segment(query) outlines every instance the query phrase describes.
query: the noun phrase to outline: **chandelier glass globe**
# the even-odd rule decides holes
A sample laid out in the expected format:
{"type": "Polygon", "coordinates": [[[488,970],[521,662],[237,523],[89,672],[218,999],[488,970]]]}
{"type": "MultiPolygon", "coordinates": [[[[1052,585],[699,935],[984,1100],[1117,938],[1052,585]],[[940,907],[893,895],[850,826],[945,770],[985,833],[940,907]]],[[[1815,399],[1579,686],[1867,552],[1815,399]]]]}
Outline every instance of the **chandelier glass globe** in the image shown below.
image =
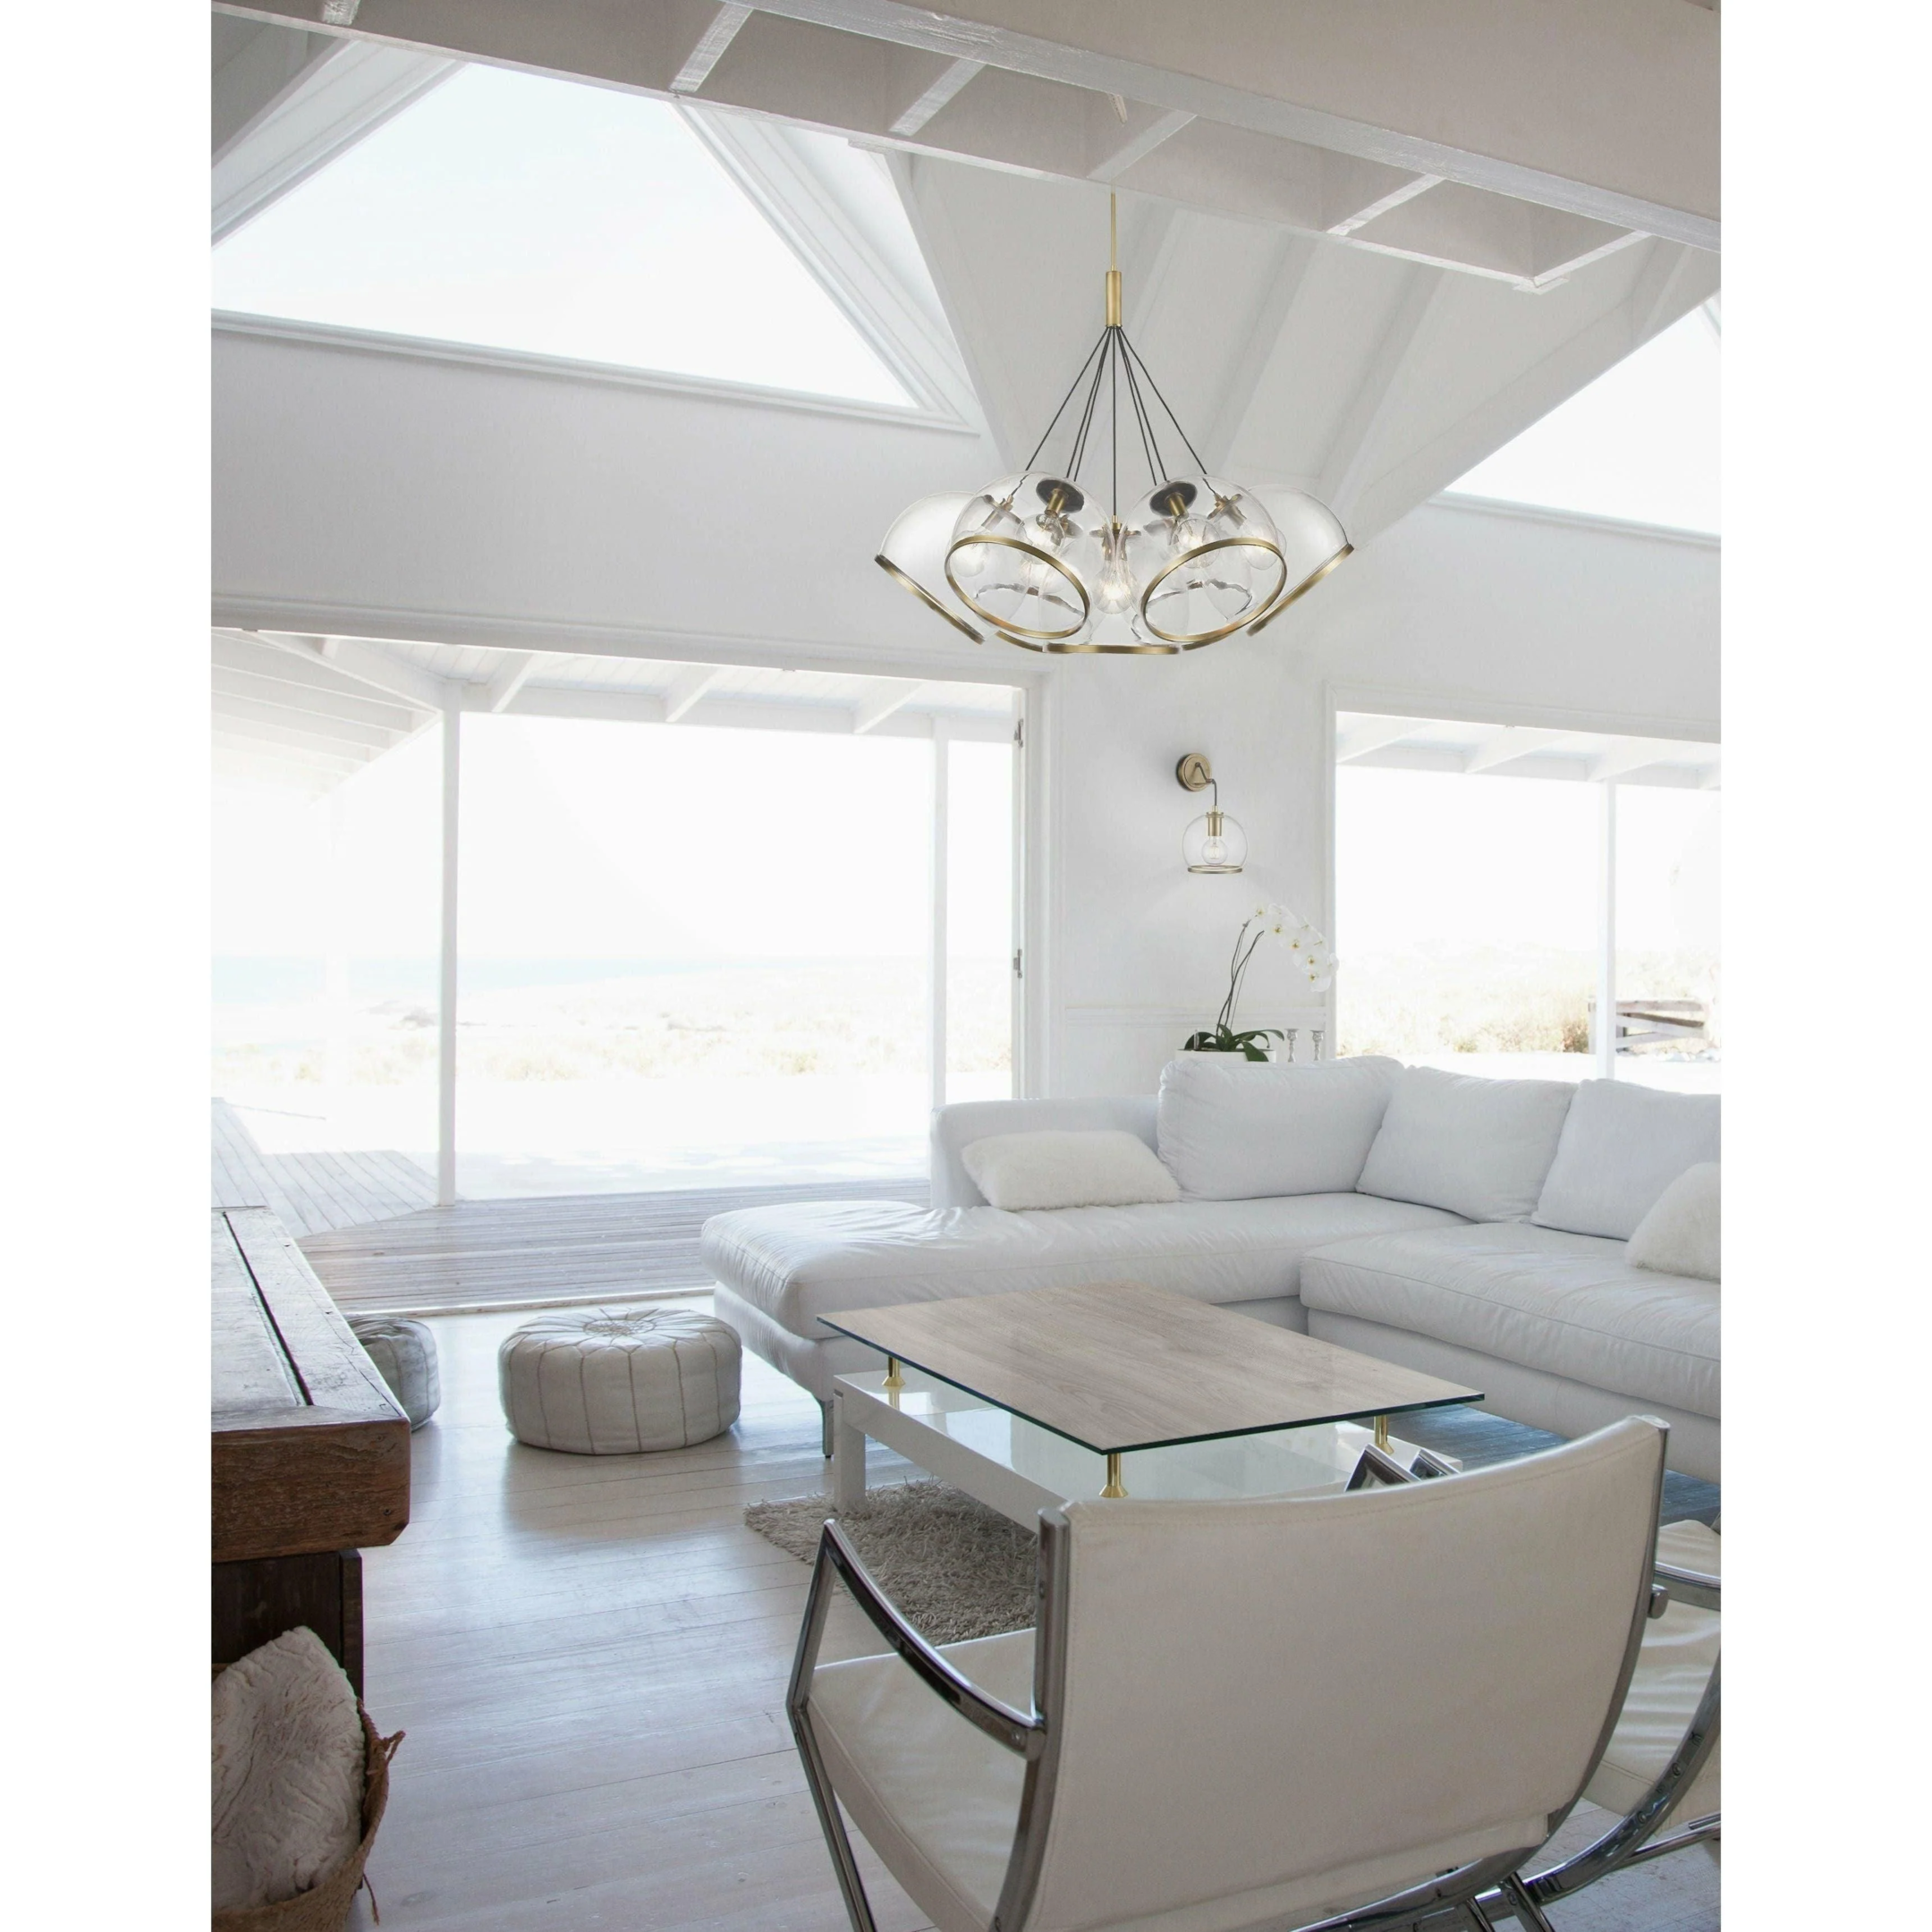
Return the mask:
{"type": "Polygon", "coordinates": [[[1105,328],[1023,468],[970,496],[942,495],[920,499],[897,519],[875,560],[905,588],[977,643],[987,630],[1009,644],[1038,652],[1178,655],[1244,631],[1256,633],[1339,564],[1352,548],[1338,520],[1315,498],[1297,490],[1250,486],[1212,476],[1123,330],[1118,261],[1106,274],[1105,328]],[[1122,497],[1123,458],[1146,484],[1138,497],[1122,497]]]}

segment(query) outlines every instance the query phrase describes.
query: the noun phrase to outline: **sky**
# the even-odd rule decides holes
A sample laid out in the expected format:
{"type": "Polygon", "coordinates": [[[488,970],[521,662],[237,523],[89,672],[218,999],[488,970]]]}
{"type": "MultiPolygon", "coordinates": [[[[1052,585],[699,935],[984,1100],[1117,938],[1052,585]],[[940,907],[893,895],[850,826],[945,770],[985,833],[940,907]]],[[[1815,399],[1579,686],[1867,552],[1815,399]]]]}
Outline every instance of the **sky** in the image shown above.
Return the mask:
{"type": "Polygon", "coordinates": [[[1450,486],[1452,491],[1706,532],[1719,530],[1719,343],[1715,330],[1699,309],[1655,337],[1450,486]]]}
{"type": "MultiPolygon", "coordinates": [[[[919,955],[927,946],[931,745],[919,739],[472,716],[462,722],[461,928],[465,958],[689,960],[919,955]]],[[[259,789],[216,791],[215,953],[233,957],[314,956],[321,951],[331,901],[313,882],[328,878],[331,812],[342,818],[341,921],[353,957],[426,958],[437,947],[439,736],[432,731],[384,757],[339,789],[340,802],[305,803],[259,789]]],[[[1011,749],[1004,744],[955,743],[950,748],[949,944],[953,955],[1000,957],[1010,950],[1011,749]]]]}
{"type": "Polygon", "coordinates": [[[478,65],[464,67],[224,241],[213,254],[213,301],[217,309],[763,385],[903,406],[911,400],[848,320],[671,106],[608,89],[478,65]]]}
{"type": "MultiPolygon", "coordinates": [[[[1342,959],[1427,945],[1455,950],[1530,945],[1589,953],[1597,946],[1599,787],[1580,782],[1344,767],[1336,772],[1336,947],[1342,959]]],[[[1624,784],[1616,787],[1618,852],[1617,935],[1619,951],[1717,950],[1719,793],[1624,784]]]]}

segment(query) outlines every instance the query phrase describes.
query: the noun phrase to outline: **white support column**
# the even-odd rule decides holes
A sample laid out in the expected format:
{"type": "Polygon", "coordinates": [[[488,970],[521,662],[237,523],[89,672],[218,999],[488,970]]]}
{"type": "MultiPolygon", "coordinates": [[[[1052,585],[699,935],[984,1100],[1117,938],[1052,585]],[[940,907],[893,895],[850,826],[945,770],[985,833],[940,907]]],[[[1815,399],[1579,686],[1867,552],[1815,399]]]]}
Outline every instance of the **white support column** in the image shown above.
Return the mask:
{"type": "Polygon", "coordinates": [[[333,1129],[341,1133],[349,1072],[349,999],[345,932],[349,902],[346,843],[346,783],[334,786],[327,798],[328,862],[325,902],[324,966],[324,1000],[326,1026],[325,1067],[326,1106],[333,1129]]]}
{"type": "Polygon", "coordinates": [[[938,1108],[946,1102],[947,1029],[949,746],[946,720],[936,716],[933,721],[931,845],[929,866],[930,929],[929,934],[928,1058],[932,1106],[938,1108]]]}
{"type": "Polygon", "coordinates": [[[1010,938],[1013,948],[1010,986],[1010,1097],[1024,1097],[1026,1026],[1025,939],[1027,926],[1027,692],[1016,687],[1013,698],[1014,726],[1011,761],[1011,830],[1010,851],[1011,903],[1010,938]]]}
{"type": "Polygon", "coordinates": [[[1600,822],[1596,1019],[1592,1046],[1597,1077],[1606,1079],[1615,1078],[1616,1008],[1616,785],[1612,780],[1599,784],[1600,822]]]}
{"type": "Polygon", "coordinates": [[[458,971],[458,899],[461,709],[454,702],[445,704],[442,715],[441,855],[439,950],[436,1203],[441,1207],[455,1202],[456,1069],[458,971]]]}

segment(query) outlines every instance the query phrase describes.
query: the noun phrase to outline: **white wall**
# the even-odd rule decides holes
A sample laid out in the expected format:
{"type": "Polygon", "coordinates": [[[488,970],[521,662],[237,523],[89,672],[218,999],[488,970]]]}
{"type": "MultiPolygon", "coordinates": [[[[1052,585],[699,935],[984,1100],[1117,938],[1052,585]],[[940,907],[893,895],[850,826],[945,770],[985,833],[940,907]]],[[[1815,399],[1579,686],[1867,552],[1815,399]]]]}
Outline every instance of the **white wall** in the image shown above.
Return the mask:
{"type": "MultiPolygon", "coordinates": [[[[1186,1032],[1210,1021],[1225,984],[1226,954],[1242,916],[1258,898],[1281,898],[1332,931],[1330,718],[1336,706],[1709,739],[1717,738],[1717,549],[1709,540],[1439,503],[1420,507],[1376,539],[1266,631],[1174,660],[1073,661],[1060,673],[1054,695],[1050,836],[1055,865],[1048,1080],[1060,1092],[1145,1090],[1186,1032]],[[1181,834],[1199,806],[1174,780],[1174,761],[1191,750],[1211,757],[1225,803],[1250,833],[1250,864],[1238,878],[1191,877],[1180,862],[1181,834]]],[[[1248,1024],[1326,1026],[1326,1003],[1297,995],[1266,953],[1251,970],[1241,1016],[1248,1024]]]]}
{"type": "MultiPolygon", "coordinates": [[[[1257,897],[1281,897],[1319,921],[1329,917],[1329,720],[1334,705],[1709,739],[1717,737],[1717,550],[1707,540],[1437,503],[1411,513],[1267,631],[1174,659],[1044,659],[1000,647],[956,646],[869,561],[892,514],[916,495],[987,481],[998,460],[979,437],[928,428],[250,338],[217,336],[215,360],[216,617],[224,623],[632,653],[929,672],[1035,684],[1037,919],[1030,930],[1031,1086],[1046,1092],[1145,1090],[1184,1033],[1213,1018],[1235,928],[1257,897]],[[1249,870],[1233,880],[1189,877],[1180,860],[1181,833],[1201,806],[1174,782],[1176,758],[1206,751],[1251,841],[1249,870]]],[[[1243,1008],[1249,1023],[1324,1025],[1324,1003],[1297,1002],[1262,961],[1243,1008]]]]}

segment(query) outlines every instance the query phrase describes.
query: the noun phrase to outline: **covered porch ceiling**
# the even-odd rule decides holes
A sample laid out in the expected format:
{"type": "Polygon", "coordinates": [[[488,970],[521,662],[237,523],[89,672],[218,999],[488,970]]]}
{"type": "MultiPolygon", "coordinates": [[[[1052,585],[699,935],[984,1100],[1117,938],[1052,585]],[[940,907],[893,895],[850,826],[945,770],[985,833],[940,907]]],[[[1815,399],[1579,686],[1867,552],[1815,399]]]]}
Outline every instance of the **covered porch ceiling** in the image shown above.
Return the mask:
{"type": "Polygon", "coordinates": [[[1343,711],[1335,716],[1335,758],[1337,767],[1364,767],[1507,777],[1524,777],[1716,791],[1721,789],[1721,750],[1713,742],[1343,711]]]}
{"type": "Polygon", "coordinates": [[[1014,695],[1008,687],[773,668],[580,656],[417,642],[217,630],[212,633],[213,728],[216,774],[322,794],[434,724],[445,711],[681,725],[1006,742],[1015,731],[1014,695]]]}

